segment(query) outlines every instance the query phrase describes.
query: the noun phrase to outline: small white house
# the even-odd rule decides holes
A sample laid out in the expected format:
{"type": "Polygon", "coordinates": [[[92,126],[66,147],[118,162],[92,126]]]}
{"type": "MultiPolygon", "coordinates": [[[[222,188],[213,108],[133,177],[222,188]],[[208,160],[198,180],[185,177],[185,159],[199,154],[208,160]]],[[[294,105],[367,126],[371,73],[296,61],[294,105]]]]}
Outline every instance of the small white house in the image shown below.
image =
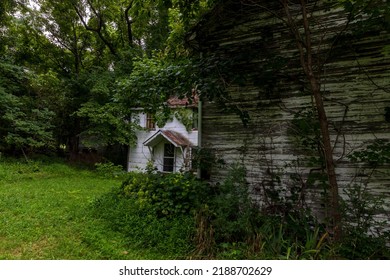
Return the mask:
{"type": "Polygon", "coordinates": [[[171,172],[186,171],[191,169],[191,157],[192,149],[198,146],[198,107],[196,101],[190,104],[186,99],[171,98],[168,102],[168,106],[172,109],[172,118],[162,127],[158,127],[155,122],[152,115],[142,112],[142,109],[138,114],[139,122],[140,126],[145,129],[137,131],[137,141],[135,145],[129,147],[128,152],[128,171],[144,171],[150,161],[160,172],[171,172]]]}

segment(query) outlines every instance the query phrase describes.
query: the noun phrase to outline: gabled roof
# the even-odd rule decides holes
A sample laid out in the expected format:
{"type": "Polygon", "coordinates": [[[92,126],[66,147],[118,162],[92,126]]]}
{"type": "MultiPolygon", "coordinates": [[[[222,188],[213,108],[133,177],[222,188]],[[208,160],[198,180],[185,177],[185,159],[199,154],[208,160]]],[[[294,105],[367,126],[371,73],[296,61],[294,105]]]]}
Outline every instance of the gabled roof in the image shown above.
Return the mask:
{"type": "Polygon", "coordinates": [[[143,143],[146,146],[154,147],[155,146],[161,142],[161,141],[166,140],[172,144],[176,147],[180,147],[193,146],[193,144],[184,136],[177,132],[170,130],[159,130],[149,138],[143,143]]]}

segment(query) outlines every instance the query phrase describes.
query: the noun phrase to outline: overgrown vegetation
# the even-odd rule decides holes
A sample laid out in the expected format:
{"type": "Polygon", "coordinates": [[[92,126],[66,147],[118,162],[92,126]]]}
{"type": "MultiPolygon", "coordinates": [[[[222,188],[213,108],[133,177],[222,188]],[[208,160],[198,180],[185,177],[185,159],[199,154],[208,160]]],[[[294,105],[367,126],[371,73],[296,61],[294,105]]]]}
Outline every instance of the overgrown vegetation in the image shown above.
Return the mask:
{"type": "Polygon", "coordinates": [[[378,225],[373,215],[378,210],[379,202],[372,196],[357,197],[357,193],[352,191],[348,193],[350,202],[345,204],[344,212],[349,222],[345,225],[346,235],[340,242],[334,243],[324,225],[318,222],[306,207],[299,207],[290,200],[274,199],[275,206],[271,213],[269,204],[263,208],[253,202],[246,180],[246,171],[241,165],[234,165],[225,180],[215,185],[210,185],[195,178],[192,174],[130,173],[121,186],[115,188],[94,202],[93,213],[98,217],[104,220],[111,229],[121,232],[130,243],[138,247],[154,251],[163,251],[176,258],[237,259],[365,259],[390,258],[389,252],[385,245],[389,240],[387,232],[376,231],[375,236],[368,230],[378,225]]]}
{"type": "Polygon", "coordinates": [[[95,169],[97,173],[101,176],[105,178],[123,178],[125,175],[126,174],[121,165],[115,165],[114,163],[107,161],[109,162],[103,163],[96,163],[95,165],[95,169]]]}
{"type": "Polygon", "coordinates": [[[340,251],[343,256],[353,259],[390,259],[389,243],[390,239],[390,230],[387,228],[388,224],[388,215],[386,212],[389,205],[386,204],[384,199],[373,194],[362,184],[355,184],[348,187],[345,191],[345,199],[342,204],[345,221],[343,225],[344,231],[343,242],[340,247],[340,251]]]}
{"type": "Polygon", "coordinates": [[[251,199],[245,176],[245,169],[239,165],[232,166],[227,178],[215,186],[201,181],[190,174],[160,174],[153,171],[148,174],[134,173],[104,178],[101,174],[115,173],[118,168],[110,164],[101,165],[102,170],[93,171],[67,165],[61,160],[42,158],[26,162],[0,158],[0,193],[3,198],[0,202],[1,222],[4,226],[0,230],[0,259],[341,259],[390,259],[389,251],[386,246],[389,241],[389,233],[384,230],[386,216],[381,222],[376,216],[385,206],[382,200],[368,193],[366,189],[359,185],[353,186],[347,190],[343,210],[345,214],[344,237],[339,243],[332,243],[324,226],[316,221],[307,209],[298,209],[289,204],[290,210],[284,211],[280,204],[270,212],[268,208],[259,208],[251,199]]]}

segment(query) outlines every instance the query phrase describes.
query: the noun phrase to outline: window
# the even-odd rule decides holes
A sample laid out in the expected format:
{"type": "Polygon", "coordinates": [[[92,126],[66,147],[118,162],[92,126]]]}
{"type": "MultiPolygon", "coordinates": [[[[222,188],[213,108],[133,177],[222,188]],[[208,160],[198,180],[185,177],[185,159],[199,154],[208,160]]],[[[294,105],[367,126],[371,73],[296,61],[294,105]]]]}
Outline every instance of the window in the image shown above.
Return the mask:
{"type": "Polygon", "coordinates": [[[154,118],[152,114],[147,113],[146,118],[146,128],[152,130],[156,129],[155,128],[155,125],[154,118]]]}
{"type": "Polygon", "coordinates": [[[164,150],[163,167],[163,171],[166,172],[172,172],[174,171],[175,157],[175,147],[173,144],[167,143],[165,144],[164,145],[164,150]]]}

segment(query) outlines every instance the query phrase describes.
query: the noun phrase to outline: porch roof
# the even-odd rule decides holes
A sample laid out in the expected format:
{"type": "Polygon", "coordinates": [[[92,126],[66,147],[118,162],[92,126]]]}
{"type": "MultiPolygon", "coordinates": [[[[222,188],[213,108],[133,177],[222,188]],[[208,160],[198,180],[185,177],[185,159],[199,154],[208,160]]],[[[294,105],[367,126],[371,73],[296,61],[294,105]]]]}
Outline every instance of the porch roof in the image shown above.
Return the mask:
{"type": "Polygon", "coordinates": [[[169,130],[158,130],[158,131],[142,143],[146,146],[148,146],[153,147],[160,143],[161,141],[166,140],[172,144],[176,147],[180,147],[193,146],[193,145],[186,137],[179,133],[175,131],[169,130]]]}

